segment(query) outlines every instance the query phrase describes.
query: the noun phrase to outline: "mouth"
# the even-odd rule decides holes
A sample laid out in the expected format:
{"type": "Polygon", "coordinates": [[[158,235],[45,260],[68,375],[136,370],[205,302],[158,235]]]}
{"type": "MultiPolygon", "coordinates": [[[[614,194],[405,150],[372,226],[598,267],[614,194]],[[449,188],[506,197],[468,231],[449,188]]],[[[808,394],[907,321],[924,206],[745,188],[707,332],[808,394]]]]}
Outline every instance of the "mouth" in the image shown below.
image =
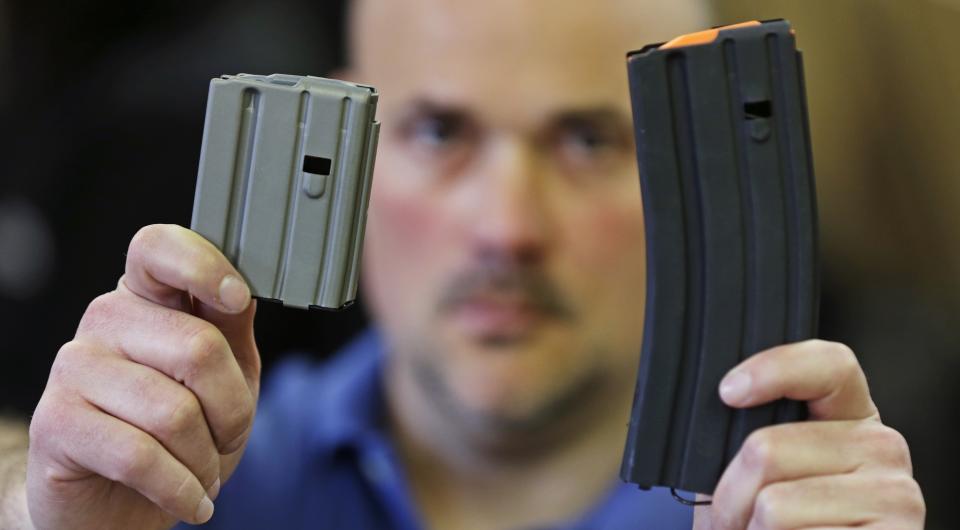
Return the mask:
{"type": "Polygon", "coordinates": [[[441,320],[451,324],[456,332],[470,340],[486,346],[509,346],[532,338],[535,333],[550,323],[568,321],[574,318],[571,307],[556,285],[543,271],[504,264],[485,265],[457,276],[442,293],[438,306],[441,320]]]}
{"type": "Polygon", "coordinates": [[[450,315],[455,326],[470,338],[487,343],[515,342],[529,337],[541,325],[549,318],[548,313],[524,297],[516,296],[474,296],[461,301],[453,307],[450,315]]]}

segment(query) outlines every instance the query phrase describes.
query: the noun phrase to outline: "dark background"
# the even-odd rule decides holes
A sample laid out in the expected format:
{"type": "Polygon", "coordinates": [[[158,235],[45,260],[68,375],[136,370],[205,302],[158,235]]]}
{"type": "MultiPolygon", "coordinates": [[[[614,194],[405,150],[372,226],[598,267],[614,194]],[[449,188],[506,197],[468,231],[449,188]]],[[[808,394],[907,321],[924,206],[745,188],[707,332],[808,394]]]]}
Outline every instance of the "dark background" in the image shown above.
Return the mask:
{"type": "MultiPolygon", "coordinates": [[[[230,72],[326,75],[342,59],[341,5],[333,1],[279,0],[268,2],[221,0],[198,3],[172,0],[61,2],[0,2],[0,374],[0,411],[26,417],[35,406],[57,348],[70,339],[89,300],[113,288],[122,271],[127,242],[140,226],[159,222],[189,225],[209,78],[230,72]]],[[[806,58],[824,250],[824,283],[821,336],[849,343],[858,353],[885,421],[905,434],[912,448],[916,472],[929,506],[928,529],[953,528],[951,499],[960,461],[955,448],[960,422],[960,281],[960,128],[959,7],[954,0],[863,1],[733,0],[718,3],[717,23],[753,18],[791,18],[806,58]]],[[[339,313],[296,311],[261,302],[257,318],[258,340],[267,370],[282,353],[296,349],[326,356],[365,324],[362,304],[339,313]]]]}
{"type": "MultiPolygon", "coordinates": [[[[128,241],[140,226],[153,223],[175,223],[189,226],[209,79],[223,73],[294,73],[322,75],[341,61],[340,3],[283,0],[266,3],[237,1],[191,2],[150,1],[140,2],[101,1],[80,3],[26,2],[7,4],[0,15],[2,83],[0,103],[3,113],[0,209],[0,242],[0,339],[4,356],[0,369],[0,405],[24,413],[33,409],[58,346],[70,339],[87,304],[93,297],[113,289],[122,272],[128,241]]],[[[267,368],[282,351],[329,352],[364,325],[362,306],[333,314],[290,310],[261,302],[257,317],[258,338],[267,368]]]]}

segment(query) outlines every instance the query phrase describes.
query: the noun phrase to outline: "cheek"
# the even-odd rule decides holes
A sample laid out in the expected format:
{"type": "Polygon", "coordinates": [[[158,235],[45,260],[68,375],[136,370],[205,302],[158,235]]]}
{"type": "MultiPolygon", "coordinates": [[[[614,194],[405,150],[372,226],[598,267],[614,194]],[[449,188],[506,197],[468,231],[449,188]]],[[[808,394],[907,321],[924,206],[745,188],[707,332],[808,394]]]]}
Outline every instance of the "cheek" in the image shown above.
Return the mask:
{"type": "Polygon", "coordinates": [[[427,201],[412,194],[408,194],[385,188],[375,189],[372,194],[369,215],[369,234],[377,247],[386,249],[385,253],[401,261],[413,259],[419,262],[417,255],[435,239],[438,226],[438,214],[427,201]]]}
{"type": "Polygon", "coordinates": [[[600,207],[585,208],[572,217],[568,234],[578,249],[575,258],[579,265],[586,270],[597,271],[631,268],[635,271],[644,265],[645,243],[642,211],[639,201],[635,204],[613,203],[600,207]]]}
{"type": "Polygon", "coordinates": [[[437,289],[432,283],[439,275],[435,270],[441,266],[445,235],[442,209],[422,190],[413,189],[402,176],[394,173],[375,176],[368,214],[364,253],[364,290],[374,310],[381,319],[391,321],[397,316],[395,308],[404,307],[403,313],[410,315],[421,313],[430,302],[429,294],[437,289]]]}
{"type": "Polygon", "coordinates": [[[634,362],[642,328],[646,275],[644,224],[641,205],[637,197],[637,202],[621,201],[594,202],[590,207],[581,207],[571,219],[567,234],[571,250],[569,274],[584,306],[590,308],[585,324],[602,337],[595,339],[611,346],[611,351],[622,353],[625,363],[634,362]]]}
{"type": "Polygon", "coordinates": [[[432,199],[428,187],[423,184],[423,176],[401,156],[397,154],[398,149],[386,137],[382,142],[377,167],[375,171],[368,215],[367,246],[373,258],[390,260],[401,267],[405,262],[412,261],[422,264],[422,259],[418,260],[418,254],[435,242],[438,237],[440,210],[432,199]],[[389,171],[379,170],[388,167],[389,171]]]}

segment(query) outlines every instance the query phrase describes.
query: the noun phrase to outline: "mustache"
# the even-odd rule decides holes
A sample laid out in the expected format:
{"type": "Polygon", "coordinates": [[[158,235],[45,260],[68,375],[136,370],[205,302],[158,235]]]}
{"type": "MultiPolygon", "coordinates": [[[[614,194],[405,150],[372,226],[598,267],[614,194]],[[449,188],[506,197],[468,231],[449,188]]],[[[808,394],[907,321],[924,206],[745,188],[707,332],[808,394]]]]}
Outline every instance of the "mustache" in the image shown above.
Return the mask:
{"type": "Polygon", "coordinates": [[[481,296],[497,295],[518,298],[535,309],[549,316],[562,319],[572,319],[575,315],[573,307],[556,283],[542,269],[512,263],[484,262],[475,265],[454,277],[443,290],[438,306],[440,313],[452,310],[481,296]]]}

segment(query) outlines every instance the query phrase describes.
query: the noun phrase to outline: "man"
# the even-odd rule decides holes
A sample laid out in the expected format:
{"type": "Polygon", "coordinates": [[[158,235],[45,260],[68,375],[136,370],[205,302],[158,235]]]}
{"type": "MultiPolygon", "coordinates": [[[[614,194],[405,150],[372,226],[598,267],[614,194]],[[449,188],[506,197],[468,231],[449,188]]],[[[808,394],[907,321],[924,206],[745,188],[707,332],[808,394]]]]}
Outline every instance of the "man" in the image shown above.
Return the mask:
{"type": "MultiPolygon", "coordinates": [[[[646,493],[616,482],[641,340],[644,258],[642,209],[633,154],[623,54],[645,43],[705,26],[698,1],[525,1],[357,0],[350,17],[351,55],[345,77],[375,84],[383,94],[379,115],[384,123],[367,229],[364,283],[377,328],[323,369],[290,364],[275,377],[252,428],[259,392],[259,359],[252,328],[255,307],[239,274],[212,245],[180,226],[150,226],[132,240],[118,289],[92,301],[74,339],[60,350],[32,423],[26,483],[16,479],[8,494],[19,524],[41,528],[160,528],[208,521],[222,528],[687,528],[692,514],[661,493],[646,493]]],[[[762,352],[730,373],[718,391],[731,406],[752,406],[785,396],[809,401],[813,422],[765,428],[753,435],[722,477],[710,508],[696,513],[696,527],[726,529],[838,527],[921,528],[924,510],[903,437],[881,424],[855,357],[841,345],[812,341],[762,352]]]]}

